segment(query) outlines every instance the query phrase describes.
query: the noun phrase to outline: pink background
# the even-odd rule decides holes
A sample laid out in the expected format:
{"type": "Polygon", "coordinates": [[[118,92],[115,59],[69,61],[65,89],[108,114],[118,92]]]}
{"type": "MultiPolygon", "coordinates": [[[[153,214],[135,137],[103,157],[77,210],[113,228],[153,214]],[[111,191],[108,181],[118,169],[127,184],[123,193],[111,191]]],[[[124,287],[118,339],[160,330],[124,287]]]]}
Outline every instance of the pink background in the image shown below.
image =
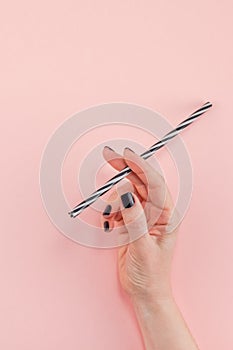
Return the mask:
{"type": "Polygon", "coordinates": [[[173,279],[174,293],[187,322],[202,349],[233,349],[233,339],[232,224],[232,180],[233,176],[232,155],[232,101],[233,61],[232,38],[233,31],[232,12],[232,1],[144,1],[89,1],[22,1],[6,1],[0,14],[1,52],[0,64],[1,166],[0,320],[0,347],[5,350],[21,349],[26,350],[101,349],[142,350],[143,346],[133,311],[119,289],[116,272],[116,251],[91,249],[76,244],[59,233],[49,220],[42,205],[38,181],[40,160],[44,147],[53,131],[67,118],[80,110],[96,104],[115,101],[131,102],[149,107],[163,114],[174,125],[203,102],[209,100],[215,104],[212,111],[183,136],[193,162],[194,182],[192,201],[181,229],[174,260],[173,279]]]}

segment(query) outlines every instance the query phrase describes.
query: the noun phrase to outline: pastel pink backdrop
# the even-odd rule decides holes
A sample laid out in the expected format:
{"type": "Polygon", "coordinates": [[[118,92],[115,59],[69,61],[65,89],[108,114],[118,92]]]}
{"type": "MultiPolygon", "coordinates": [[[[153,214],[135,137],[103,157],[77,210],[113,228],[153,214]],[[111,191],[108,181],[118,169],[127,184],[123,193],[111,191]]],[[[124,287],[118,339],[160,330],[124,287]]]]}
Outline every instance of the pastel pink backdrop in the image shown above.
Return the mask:
{"type": "Polygon", "coordinates": [[[129,102],[149,107],[161,113],[174,125],[188,113],[208,99],[215,104],[212,111],[183,136],[192,160],[194,177],[194,185],[191,205],[182,225],[175,254],[172,278],[176,299],[201,349],[231,350],[233,346],[233,316],[232,248],[233,244],[232,219],[232,180],[233,176],[232,153],[233,140],[232,133],[233,29],[231,0],[215,1],[122,1],[24,1],[6,1],[2,6],[0,17],[1,37],[0,107],[1,123],[1,193],[0,296],[0,345],[1,349],[44,350],[143,349],[140,333],[131,307],[119,288],[116,272],[116,251],[91,249],[76,244],[59,233],[49,220],[42,205],[38,181],[40,160],[45,145],[53,131],[67,118],[80,110],[96,104],[116,101],[129,102]]]}

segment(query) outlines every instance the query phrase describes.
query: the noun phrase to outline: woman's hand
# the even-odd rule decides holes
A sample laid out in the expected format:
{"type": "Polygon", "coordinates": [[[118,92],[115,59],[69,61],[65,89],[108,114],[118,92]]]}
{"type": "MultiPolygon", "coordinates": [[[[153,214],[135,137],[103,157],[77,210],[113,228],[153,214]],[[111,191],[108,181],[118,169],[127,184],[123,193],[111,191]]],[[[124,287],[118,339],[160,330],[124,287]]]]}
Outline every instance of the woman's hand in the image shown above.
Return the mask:
{"type": "Polygon", "coordinates": [[[111,231],[116,226],[122,226],[122,234],[129,235],[129,244],[120,247],[118,257],[119,275],[122,286],[131,298],[143,337],[146,350],[199,350],[173,298],[170,282],[170,275],[171,263],[177,232],[178,217],[174,210],[173,204],[163,178],[143,158],[126,148],[123,157],[107,147],[104,147],[104,157],[115,169],[121,170],[128,165],[133,171],[127,176],[131,183],[119,186],[111,195],[108,200],[108,204],[103,214],[102,223],[105,231],[111,231]]]}
{"type": "Polygon", "coordinates": [[[105,147],[103,153],[104,157],[115,169],[121,170],[128,165],[132,171],[128,177],[131,182],[131,186],[127,185],[120,186],[110,197],[102,219],[103,225],[106,231],[111,231],[114,227],[124,225],[123,235],[128,233],[132,242],[125,246],[120,246],[118,257],[119,276],[123,289],[134,299],[148,299],[152,298],[158,301],[171,298],[170,273],[171,263],[176,237],[176,231],[172,228],[177,222],[171,197],[165,183],[164,179],[154,169],[149,163],[131,150],[126,148],[122,157],[110,148],[105,147]],[[134,205],[127,208],[123,207],[126,201],[134,205]],[[128,193],[127,189],[132,189],[128,193]]]}

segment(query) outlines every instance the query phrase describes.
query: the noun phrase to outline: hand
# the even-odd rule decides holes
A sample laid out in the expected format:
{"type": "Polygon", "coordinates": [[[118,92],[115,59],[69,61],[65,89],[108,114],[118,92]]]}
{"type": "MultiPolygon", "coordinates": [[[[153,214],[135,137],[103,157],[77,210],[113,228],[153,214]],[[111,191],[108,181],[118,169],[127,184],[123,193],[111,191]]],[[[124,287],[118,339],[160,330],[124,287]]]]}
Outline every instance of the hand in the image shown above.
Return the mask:
{"type": "Polygon", "coordinates": [[[163,179],[150,165],[147,161],[127,148],[122,156],[105,146],[103,153],[105,158],[115,169],[121,170],[128,165],[132,171],[127,178],[131,182],[120,186],[108,197],[108,204],[103,214],[102,221],[105,231],[112,231],[116,225],[122,227],[122,235],[129,235],[129,244],[121,246],[118,251],[118,265],[121,284],[132,300],[146,350],[163,350],[167,349],[180,350],[198,350],[198,346],[192,336],[173,298],[170,282],[170,276],[171,264],[176,238],[179,218],[174,208],[171,197],[163,179]]]}
{"type": "Polygon", "coordinates": [[[131,298],[138,300],[149,300],[150,298],[158,302],[172,298],[172,293],[170,283],[170,273],[173,251],[176,239],[177,231],[176,225],[178,217],[176,212],[169,192],[162,176],[145,160],[131,150],[126,148],[122,156],[106,146],[103,152],[104,157],[109,164],[119,171],[128,165],[132,171],[127,177],[130,181],[131,185],[124,185],[117,188],[108,199],[108,203],[102,219],[102,223],[106,230],[111,231],[116,226],[123,225],[124,229],[122,233],[130,235],[131,243],[120,247],[118,253],[118,262],[120,282],[123,288],[131,298]],[[134,203],[131,207],[125,208],[122,199],[128,201],[132,200],[134,203]],[[132,190],[125,194],[127,188],[132,190]]]}

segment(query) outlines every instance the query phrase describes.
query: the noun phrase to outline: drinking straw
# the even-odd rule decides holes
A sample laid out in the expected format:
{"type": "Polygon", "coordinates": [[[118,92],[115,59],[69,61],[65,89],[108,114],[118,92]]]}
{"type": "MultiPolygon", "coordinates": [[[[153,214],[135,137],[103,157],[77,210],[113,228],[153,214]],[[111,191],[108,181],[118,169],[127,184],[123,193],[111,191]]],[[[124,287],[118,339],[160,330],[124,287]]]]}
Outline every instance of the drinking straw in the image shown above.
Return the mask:
{"type": "MultiPolygon", "coordinates": [[[[186,119],[176,126],[177,127],[168,133],[159,141],[150,147],[147,151],[143,152],[140,156],[144,159],[151,157],[156,151],[165,145],[173,138],[177,135],[185,128],[192,123],[199,117],[209,109],[213,105],[209,102],[206,102],[203,106],[194,112],[186,119]]],[[[108,181],[101,187],[94,192],[86,199],[73,208],[68,214],[73,218],[79,215],[82,211],[88,207],[97,200],[97,199],[108,191],[116,184],[126,177],[132,170],[127,166],[116,175],[108,181]]]]}

